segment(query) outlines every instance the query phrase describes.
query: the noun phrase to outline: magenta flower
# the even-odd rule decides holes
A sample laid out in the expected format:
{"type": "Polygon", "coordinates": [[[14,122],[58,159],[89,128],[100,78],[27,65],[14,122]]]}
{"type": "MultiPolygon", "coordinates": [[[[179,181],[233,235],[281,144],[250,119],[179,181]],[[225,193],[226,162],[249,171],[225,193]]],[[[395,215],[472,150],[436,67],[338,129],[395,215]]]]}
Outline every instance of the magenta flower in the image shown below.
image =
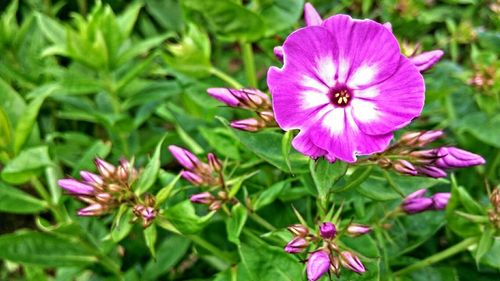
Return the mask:
{"type": "Polygon", "coordinates": [[[478,165],[484,164],[485,160],[481,156],[455,147],[440,147],[437,152],[438,159],[436,161],[436,166],[443,169],[460,168],[478,165]]]}
{"type": "Polygon", "coordinates": [[[323,250],[319,250],[314,252],[309,256],[306,267],[307,275],[309,281],[315,281],[319,279],[322,275],[329,271],[330,263],[329,253],[323,250]]]}
{"type": "Polygon", "coordinates": [[[436,210],[441,210],[445,209],[448,203],[451,196],[451,193],[447,192],[449,193],[438,193],[434,194],[431,198],[433,201],[433,208],[436,210]]]}
{"type": "Polygon", "coordinates": [[[334,224],[330,222],[325,222],[321,224],[320,229],[320,235],[325,239],[331,239],[335,237],[337,232],[336,228],[334,224]]]}
{"type": "Polygon", "coordinates": [[[273,100],[273,105],[276,121],[283,130],[300,129],[299,133],[291,144],[300,152],[313,158],[324,157],[331,161],[338,159],[348,162],[356,162],[356,155],[367,155],[385,150],[393,136],[393,131],[405,126],[421,113],[424,100],[424,82],[419,72],[407,58],[401,55],[398,43],[393,34],[383,25],[370,20],[355,20],[345,15],[336,15],[324,21],[321,25],[305,27],[294,32],[287,38],[283,46],[284,65],[281,69],[274,67],[270,68],[267,81],[273,100]]]}

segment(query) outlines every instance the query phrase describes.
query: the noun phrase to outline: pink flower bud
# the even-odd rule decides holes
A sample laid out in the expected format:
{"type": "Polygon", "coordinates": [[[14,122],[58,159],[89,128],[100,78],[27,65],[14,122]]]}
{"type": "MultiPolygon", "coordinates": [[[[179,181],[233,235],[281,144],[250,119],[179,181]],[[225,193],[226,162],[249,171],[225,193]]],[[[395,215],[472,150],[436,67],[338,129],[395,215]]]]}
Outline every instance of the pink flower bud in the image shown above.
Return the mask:
{"type": "Polygon", "coordinates": [[[424,197],[424,196],[427,191],[427,189],[420,189],[410,194],[405,197],[405,200],[415,199],[416,198],[420,198],[424,197]]]}
{"type": "Polygon", "coordinates": [[[308,3],[305,3],[304,10],[304,19],[307,27],[308,26],[317,26],[322,24],[323,22],[322,18],[312,4],[308,3]]]}
{"type": "Polygon", "coordinates": [[[438,158],[436,162],[436,166],[443,169],[460,168],[478,165],[484,164],[485,162],[484,158],[476,154],[454,147],[439,147],[437,154],[438,158]]]}
{"type": "Polygon", "coordinates": [[[329,253],[324,250],[319,250],[314,252],[309,256],[306,267],[307,275],[309,281],[315,281],[319,279],[323,275],[328,272],[330,265],[330,260],[329,253]]]}
{"type": "Polygon", "coordinates": [[[400,139],[400,142],[410,146],[415,146],[419,147],[424,146],[438,139],[444,135],[444,132],[441,130],[428,130],[430,131],[416,132],[408,132],[404,134],[403,135],[400,139]]]}
{"type": "Polygon", "coordinates": [[[231,90],[227,88],[210,88],[208,89],[207,90],[208,94],[214,98],[215,99],[231,107],[237,107],[241,104],[240,103],[239,99],[234,95],[233,94],[231,90]]]}
{"type": "Polygon", "coordinates": [[[79,210],[78,213],[79,216],[98,216],[104,214],[106,210],[106,207],[100,204],[96,203],[88,206],[79,210]]]}
{"type": "Polygon", "coordinates": [[[96,200],[102,203],[106,203],[110,201],[111,199],[112,201],[112,196],[108,193],[100,193],[95,195],[95,199],[98,199],[96,200]]]}
{"type": "Polygon", "coordinates": [[[351,235],[352,236],[358,236],[369,233],[372,230],[370,226],[360,224],[352,223],[347,227],[347,233],[351,235]]]}
{"type": "Polygon", "coordinates": [[[330,266],[329,270],[334,273],[337,277],[340,277],[340,269],[341,271],[340,265],[340,261],[338,257],[336,256],[330,256],[330,261],[331,259],[330,266]]]}
{"type": "Polygon", "coordinates": [[[222,170],[222,166],[220,160],[212,153],[208,153],[207,157],[208,159],[208,163],[209,165],[214,171],[219,172],[222,170]]]}
{"type": "Polygon", "coordinates": [[[304,237],[308,235],[309,233],[309,229],[305,226],[301,224],[292,224],[294,225],[290,225],[287,229],[295,236],[304,237]]]}
{"type": "Polygon", "coordinates": [[[358,257],[352,253],[348,251],[343,251],[341,254],[341,262],[344,267],[350,270],[359,274],[363,273],[366,271],[364,266],[358,257]]]}
{"type": "Polygon", "coordinates": [[[403,174],[415,176],[418,173],[414,166],[409,162],[405,160],[397,160],[394,164],[393,166],[396,171],[403,174]]]}
{"type": "Polygon", "coordinates": [[[263,128],[265,128],[266,125],[264,121],[253,118],[249,118],[249,119],[238,120],[230,122],[230,126],[236,129],[253,132],[257,131],[263,128]]]}
{"type": "Polygon", "coordinates": [[[301,237],[296,237],[290,241],[285,247],[284,249],[286,252],[294,254],[295,253],[299,253],[303,251],[304,249],[308,247],[309,242],[303,238],[301,237]]]}
{"type": "Polygon", "coordinates": [[[447,176],[446,172],[439,168],[433,166],[427,165],[417,167],[418,175],[429,176],[427,177],[438,178],[442,178],[447,176]]]}
{"type": "Polygon", "coordinates": [[[431,198],[433,201],[433,208],[436,210],[441,210],[445,209],[448,203],[451,196],[451,193],[435,193],[431,198]]]}
{"type": "Polygon", "coordinates": [[[432,50],[434,51],[424,52],[418,55],[409,58],[411,62],[415,65],[420,72],[423,72],[429,69],[436,63],[441,59],[444,54],[445,53],[441,50],[432,50]]]}
{"type": "Polygon", "coordinates": [[[104,183],[102,177],[93,173],[86,171],[82,171],[81,170],[80,175],[84,181],[88,184],[96,186],[102,185],[104,183]]]}
{"type": "Polygon", "coordinates": [[[325,222],[321,224],[320,229],[320,235],[325,239],[331,239],[335,237],[337,232],[336,228],[334,224],[330,222],[325,222]]]}
{"type": "Polygon", "coordinates": [[[204,193],[200,193],[192,195],[191,194],[190,200],[192,203],[203,204],[211,204],[214,200],[215,199],[213,195],[211,193],[207,192],[202,192],[204,193]]]}
{"type": "Polygon", "coordinates": [[[105,178],[109,178],[113,176],[116,170],[116,167],[113,165],[107,162],[102,159],[98,158],[95,159],[95,164],[100,174],[105,178]]]}
{"type": "Polygon", "coordinates": [[[201,165],[201,161],[192,153],[189,151],[183,148],[174,145],[170,145],[168,148],[171,153],[175,159],[179,162],[179,164],[189,170],[192,170],[196,168],[201,165]]]}
{"type": "Polygon", "coordinates": [[[190,171],[181,171],[181,175],[183,178],[187,180],[194,185],[200,185],[204,183],[204,181],[202,177],[195,173],[190,171]]]}
{"type": "Polygon", "coordinates": [[[261,119],[270,124],[274,123],[275,122],[274,113],[271,111],[261,111],[263,112],[259,112],[258,114],[261,119]]]}
{"type": "Polygon", "coordinates": [[[60,179],[62,180],[58,180],[58,185],[64,189],[72,194],[79,195],[92,195],[94,192],[94,187],[87,184],[85,184],[73,179],[60,179]]]}
{"type": "Polygon", "coordinates": [[[415,198],[411,199],[405,199],[403,202],[402,207],[405,212],[409,214],[413,214],[422,212],[431,209],[433,204],[433,200],[429,198],[415,198]]]}

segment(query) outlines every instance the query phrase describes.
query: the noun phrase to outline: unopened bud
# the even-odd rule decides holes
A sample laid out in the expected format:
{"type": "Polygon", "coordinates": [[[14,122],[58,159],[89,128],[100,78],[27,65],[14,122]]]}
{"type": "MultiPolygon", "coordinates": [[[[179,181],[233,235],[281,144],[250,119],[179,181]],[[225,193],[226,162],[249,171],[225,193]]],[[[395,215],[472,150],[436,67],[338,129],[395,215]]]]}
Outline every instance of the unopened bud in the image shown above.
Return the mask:
{"type": "Polygon", "coordinates": [[[95,164],[100,174],[105,178],[111,178],[114,174],[116,170],[116,167],[113,165],[107,162],[102,159],[98,158],[95,159],[95,164]]]}
{"type": "Polygon", "coordinates": [[[100,194],[96,194],[96,196],[95,196],[98,201],[102,203],[106,203],[110,201],[111,199],[112,201],[112,196],[108,193],[98,193],[100,194]]]}
{"type": "Polygon", "coordinates": [[[308,235],[309,233],[309,229],[305,226],[301,224],[292,224],[294,225],[290,225],[287,229],[295,236],[304,237],[308,235]]]}
{"type": "Polygon", "coordinates": [[[274,114],[272,111],[265,111],[261,112],[258,112],[259,117],[267,123],[269,124],[273,124],[275,123],[275,119],[274,114]]]}
{"type": "Polygon", "coordinates": [[[191,194],[190,200],[192,203],[205,204],[211,204],[214,200],[215,199],[213,195],[208,192],[202,192],[204,193],[200,193],[192,195],[191,194]]]}
{"type": "Polygon", "coordinates": [[[447,176],[446,172],[443,170],[439,168],[433,166],[427,165],[417,167],[418,175],[426,176],[434,178],[442,178],[447,176]]]}
{"type": "Polygon", "coordinates": [[[308,247],[309,243],[307,240],[301,237],[296,237],[290,241],[285,247],[284,249],[286,252],[294,254],[295,253],[299,253],[301,252],[308,247]]]}
{"type": "Polygon", "coordinates": [[[185,168],[189,170],[193,170],[197,168],[197,167],[201,165],[201,161],[192,153],[186,149],[174,145],[170,145],[168,148],[172,155],[179,163],[181,165],[185,168]]]}
{"type": "Polygon", "coordinates": [[[226,200],[228,199],[228,195],[227,192],[223,191],[219,191],[217,194],[218,198],[222,200],[226,200]]]}
{"type": "Polygon", "coordinates": [[[122,186],[121,186],[117,184],[109,184],[108,186],[107,184],[107,189],[111,192],[121,192],[123,190],[122,186]]]}
{"type": "Polygon", "coordinates": [[[96,203],[95,203],[79,210],[78,213],[79,216],[97,216],[101,215],[105,213],[107,208],[103,205],[96,203]]]}
{"type": "Polygon", "coordinates": [[[187,180],[194,185],[200,185],[204,183],[204,181],[202,177],[197,174],[190,171],[181,171],[181,175],[183,178],[187,180]]]}
{"type": "Polygon", "coordinates": [[[208,153],[207,157],[208,159],[208,163],[209,165],[214,171],[219,172],[222,170],[222,165],[220,161],[216,156],[216,155],[212,153],[208,153]]]}
{"type": "Polygon", "coordinates": [[[433,208],[436,210],[441,210],[445,209],[448,204],[449,200],[451,196],[451,193],[447,192],[448,193],[438,193],[434,194],[431,198],[433,201],[433,208]]]}
{"type": "Polygon", "coordinates": [[[330,222],[325,222],[321,224],[320,229],[320,235],[325,239],[331,239],[335,237],[337,232],[336,228],[334,224],[330,222]]]}
{"type": "Polygon", "coordinates": [[[359,236],[371,232],[371,227],[366,225],[351,223],[347,228],[347,233],[352,236],[359,236]]]}
{"type": "Polygon", "coordinates": [[[80,175],[85,182],[86,183],[95,186],[99,186],[103,184],[103,180],[100,176],[90,172],[86,171],[82,171],[81,170],[80,175]]]}
{"type": "Polygon", "coordinates": [[[422,212],[431,209],[433,205],[433,200],[430,198],[415,198],[411,199],[405,199],[403,202],[402,207],[405,212],[409,214],[413,214],[422,212]]]}
{"type": "Polygon", "coordinates": [[[309,281],[315,281],[319,279],[323,275],[329,271],[330,265],[330,256],[328,252],[324,250],[319,250],[310,254],[307,263],[306,267],[307,277],[309,281]]]}
{"type": "Polygon", "coordinates": [[[116,174],[117,178],[122,181],[127,181],[128,179],[128,174],[127,170],[126,170],[121,166],[120,165],[117,169],[116,174]]]}
{"type": "Polygon", "coordinates": [[[264,121],[259,119],[251,118],[247,119],[243,119],[243,120],[232,121],[230,124],[231,127],[237,129],[241,130],[246,131],[254,132],[266,127],[266,125],[264,121]]]}
{"type": "Polygon", "coordinates": [[[341,268],[340,265],[340,261],[338,257],[336,256],[331,256],[330,259],[330,271],[332,272],[338,277],[340,276],[340,272],[341,268]]]}
{"type": "Polygon", "coordinates": [[[221,208],[221,202],[217,200],[213,202],[212,202],[208,208],[211,211],[215,211],[221,208]]]}
{"type": "Polygon", "coordinates": [[[461,168],[472,166],[480,165],[485,163],[484,158],[479,155],[470,152],[454,147],[439,147],[437,154],[438,158],[435,165],[436,167],[444,169],[461,168]]]}
{"type": "Polygon", "coordinates": [[[341,262],[344,267],[356,273],[361,274],[365,272],[366,271],[364,265],[356,255],[348,251],[342,251],[340,257],[341,255],[341,262]]]}
{"type": "Polygon", "coordinates": [[[398,160],[394,163],[393,167],[396,171],[403,174],[415,176],[418,173],[414,166],[409,162],[405,160],[398,160]]]}
{"type": "Polygon", "coordinates": [[[415,132],[408,132],[404,134],[403,135],[400,139],[400,142],[406,145],[419,147],[424,146],[438,139],[444,135],[444,132],[440,130],[429,130],[431,131],[415,132]]]}
{"type": "Polygon", "coordinates": [[[497,211],[498,213],[500,209],[500,192],[498,187],[494,189],[489,198],[492,205],[497,211]]]}

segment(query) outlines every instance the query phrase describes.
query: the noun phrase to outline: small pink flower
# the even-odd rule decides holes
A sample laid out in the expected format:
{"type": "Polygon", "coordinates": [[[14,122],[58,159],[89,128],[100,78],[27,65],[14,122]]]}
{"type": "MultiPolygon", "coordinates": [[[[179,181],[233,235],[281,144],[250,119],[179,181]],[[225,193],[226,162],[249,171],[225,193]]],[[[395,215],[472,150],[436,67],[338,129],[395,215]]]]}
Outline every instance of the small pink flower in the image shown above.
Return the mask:
{"type": "Polygon", "coordinates": [[[419,116],[423,106],[424,96],[424,85],[422,76],[409,60],[400,54],[399,44],[393,34],[381,24],[370,20],[356,20],[344,15],[337,15],[329,18],[318,25],[302,28],[290,34],[283,44],[284,64],[282,68],[271,67],[268,73],[267,83],[273,98],[273,107],[276,121],[283,130],[300,129],[299,133],[291,144],[300,152],[313,158],[326,157],[331,161],[338,159],[348,162],[356,162],[356,155],[368,155],[385,150],[393,136],[393,132],[409,124],[413,118],[419,116]]]}

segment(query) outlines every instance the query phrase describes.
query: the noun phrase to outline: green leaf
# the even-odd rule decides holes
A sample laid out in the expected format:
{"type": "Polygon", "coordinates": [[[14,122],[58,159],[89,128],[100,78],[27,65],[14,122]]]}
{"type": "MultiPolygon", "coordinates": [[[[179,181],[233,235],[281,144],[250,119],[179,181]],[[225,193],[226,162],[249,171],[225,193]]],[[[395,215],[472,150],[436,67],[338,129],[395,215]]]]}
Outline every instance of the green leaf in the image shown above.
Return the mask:
{"type": "Polygon", "coordinates": [[[46,37],[51,41],[57,45],[61,46],[65,46],[66,42],[66,29],[63,25],[47,16],[37,12],[36,16],[38,24],[41,30],[46,37]]]}
{"type": "Polygon", "coordinates": [[[14,153],[17,155],[21,148],[24,144],[32,132],[37,117],[42,104],[47,97],[55,91],[58,87],[54,85],[47,85],[39,88],[29,94],[36,94],[36,98],[27,106],[23,114],[19,120],[15,129],[14,138],[14,153]]]}
{"type": "Polygon", "coordinates": [[[461,120],[458,126],[460,130],[466,131],[470,133],[483,142],[496,147],[500,149],[500,115],[497,115],[490,119],[484,112],[478,112],[465,115],[461,120]]]}
{"type": "Polygon", "coordinates": [[[354,188],[356,188],[362,184],[371,174],[373,167],[371,166],[361,166],[356,168],[354,172],[349,176],[345,185],[340,188],[334,190],[334,192],[344,192],[354,188]]]}
{"type": "Polygon", "coordinates": [[[292,172],[291,164],[290,161],[289,156],[291,149],[291,144],[293,137],[293,131],[291,130],[289,131],[287,131],[283,136],[283,138],[281,144],[281,150],[282,154],[290,173],[292,172]]]}
{"type": "Polygon", "coordinates": [[[155,224],[153,224],[143,230],[145,241],[145,242],[153,258],[156,258],[155,246],[157,238],[157,229],[155,224]]]}
{"type": "Polygon", "coordinates": [[[246,208],[240,203],[239,203],[231,208],[231,217],[227,220],[226,225],[227,235],[228,233],[227,239],[232,242],[238,245],[240,244],[239,237],[247,219],[248,214],[246,208]]]}
{"type": "Polygon", "coordinates": [[[1,182],[0,183],[0,212],[23,214],[37,213],[47,208],[47,203],[32,196],[14,187],[9,186],[1,182]]]}
{"type": "Polygon", "coordinates": [[[2,179],[7,182],[13,184],[20,184],[29,181],[32,176],[35,176],[45,167],[52,164],[48,152],[47,146],[41,146],[23,150],[18,156],[10,161],[4,168],[1,174],[2,179]]]}
{"type": "Polygon", "coordinates": [[[132,210],[126,206],[122,205],[119,210],[115,218],[114,224],[111,233],[111,238],[113,242],[117,243],[123,239],[129,234],[133,227],[132,221],[133,215],[132,210]]]}
{"type": "Polygon", "coordinates": [[[197,216],[194,208],[190,201],[187,200],[180,203],[165,210],[164,214],[170,223],[183,234],[193,234],[198,232],[202,230],[208,223],[211,217],[216,213],[212,212],[202,217],[197,216]]]}
{"type": "Polygon", "coordinates": [[[54,267],[69,266],[76,266],[81,267],[98,261],[98,258],[91,253],[76,240],[72,240],[44,233],[29,231],[24,231],[0,236],[0,258],[9,260],[13,262],[32,264],[54,267]]]}
{"type": "Polygon", "coordinates": [[[205,127],[200,127],[199,130],[203,137],[215,150],[219,155],[227,157],[236,160],[240,160],[240,156],[237,144],[234,140],[234,136],[229,135],[226,130],[220,130],[212,128],[209,129],[205,127]]]}
{"type": "Polygon", "coordinates": [[[156,195],[156,206],[159,206],[168,199],[171,194],[173,189],[180,178],[182,174],[178,174],[168,185],[159,190],[157,194],[156,195]]]}
{"type": "Polygon", "coordinates": [[[188,251],[190,243],[189,239],[179,236],[175,235],[171,235],[164,239],[161,243],[158,248],[156,259],[149,261],[146,265],[144,271],[144,280],[158,280],[160,276],[168,271],[181,261],[188,251]]]}
{"type": "Polygon", "coordinates": [[[120,15],[116,17],[116,21],[121,30],[121,32],[124,38],[128,38],[130,35],[137,20],[137,18],[141,9],[143,5],[142,3],[137,2],[130,5],[129,5],[125,11],[120,15]]]}
{"type": "Polygon", "coordinates": [[[490,227],[486,227],[479,240],[479,241],[475,255],[475,260],[478,265],[480,261],[483,256],[492,248],[494,240],[495,230],[494,228],[490,227]]]}
{"type": "Polygon", "coordinates": [[[285,180],[274,184],[271,187],[267,188],[256,197],[252,204],[252,208],[255,210],[258,210],[265,206],[269,205],[270,204],[276,200],[282,191],[289,186],[290,186],[290,181],[292,180],[285,180]]]}
{"type": "Polygon", "coordinates": [[[202,13],[205,17],[209,26],[214,29],[217,34],[226,39],[234,41],[240,40],[247,41],[254,41],[263,36],[264,32],[265,23],[259,15],[244,7],[240,4],[231,0],[206,0],[202,1],[194,0],[183,0],[182,2],[184,6],[202,13]]]}
{"type": "Polygon", "coordinates": [[[485,214],[485,211],[478,202],[475,201],[463,187],[458,187],[457,189],[460,197],[460,201],[464,206],[467,211],[468,212],[472,214],[477,214],[482,215],[480,214],[485,214]]]}
{"type": "Polygon", "coordinates": [[[275,34],[278,32],[291,27],[299,20],[302,15],[304,0],[265,0],[263,1],[259,1],[260,5],[259,6],[260,9],[259,14],[266,25],[265,35],[270,36],[275,34]]]}
{"type": "MultiPolygon", "coordinates": [[[[285,172],[289,172],[289,169],[281,151],[280,144],[282,140],[282,135],[279,133],[267,130],[259,132],[246,132],[237,130],[233,130],[237,138],[243,145],[263,159],[285,172]]],[[[308,171],[308,158],[300,154],[295,150],[290,153],[289,158],[293,173],[304,173],[308,171]]]]}
{"type": "Polygon", "coordinates": [[[346,172],[348,167],[347,163],[341,161],[337,161],[334,163],[330,163],[324,159],[320,159],[315,162],[313,161],[310,162],[310,171],[320,198],[326,198],[329,192],[333,186],[338,180],[344,176],[346,172]]]}
{"type": "Polygon", "coordinates": [[[148,164],[146,166],[144,170],[139,177],[136,187],[136,193],[140,195],[145,192],[153,185],[157,178],[160,167],[160,155],[161,147],[165,139],[163,137],[157,145],[154,153],[148,164]]]}

